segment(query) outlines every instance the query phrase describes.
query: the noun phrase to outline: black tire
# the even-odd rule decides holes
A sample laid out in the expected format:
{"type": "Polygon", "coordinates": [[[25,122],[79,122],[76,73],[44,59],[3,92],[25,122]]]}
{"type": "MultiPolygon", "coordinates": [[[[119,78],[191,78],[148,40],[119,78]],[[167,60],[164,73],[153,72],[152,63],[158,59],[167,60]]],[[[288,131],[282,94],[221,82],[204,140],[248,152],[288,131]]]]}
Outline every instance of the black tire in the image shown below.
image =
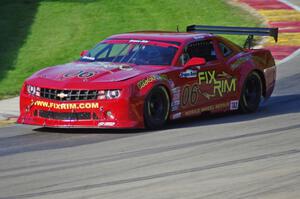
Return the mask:
{"type": "Polygon", "coordinates": [[[156,86],[150,91],[145,100],[144,107],[144,122],[146,127],[150,129],[158,129],[162,127],[166,122],[168,119],[170,107],[170,101],[168,93],[165,87],[161,86],[156,86]]]}
{"type": "Polygon", "coordinates": [[[249,74],[245,81],[242,89],[241,96],[239,102],[239,110],[244,113],[251,113],[257,111],[258,108],[261,100],[262,94],[262,82],[260,76],[255,72],[251,72],[253,73],[249,74]]]}

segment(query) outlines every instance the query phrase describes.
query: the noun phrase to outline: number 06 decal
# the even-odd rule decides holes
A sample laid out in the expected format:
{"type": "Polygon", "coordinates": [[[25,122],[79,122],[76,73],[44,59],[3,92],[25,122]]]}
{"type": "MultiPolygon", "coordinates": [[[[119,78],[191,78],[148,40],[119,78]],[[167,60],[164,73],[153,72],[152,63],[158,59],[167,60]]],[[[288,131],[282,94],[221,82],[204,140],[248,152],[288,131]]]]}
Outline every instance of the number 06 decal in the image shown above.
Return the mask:
{"type": "Polygon", "coordinates": [[[199,86],[198,84],[194,84],[192,86],[188,85],[185,85],[182,91],[181,100],[182,107],[183,106],[185,106],[189,104],[191,105],[195,105],[198,101],[199,93],[199,86]]]}

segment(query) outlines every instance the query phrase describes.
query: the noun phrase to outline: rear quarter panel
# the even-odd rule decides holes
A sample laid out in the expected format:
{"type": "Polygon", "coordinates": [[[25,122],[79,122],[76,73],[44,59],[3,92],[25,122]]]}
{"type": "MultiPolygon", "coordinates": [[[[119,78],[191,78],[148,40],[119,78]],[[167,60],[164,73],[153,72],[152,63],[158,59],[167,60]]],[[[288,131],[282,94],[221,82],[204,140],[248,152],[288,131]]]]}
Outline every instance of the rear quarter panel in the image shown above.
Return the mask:
{"type": "Polygon", "coordinates": [[[238,88],[241,94],[241,92],[244,82],[247,77],[252,71],[256,71],[261,77],[263,85],[263,95],[265,98],[269,98],[273,91],[275,85],[276,75],[276,69],[275,62],[269,50],[261,49],[256,49],[254,50],[249,50],[241,52],[236,55],[228,60],[228,64],[233,71],[239,76],[238,88]]]}

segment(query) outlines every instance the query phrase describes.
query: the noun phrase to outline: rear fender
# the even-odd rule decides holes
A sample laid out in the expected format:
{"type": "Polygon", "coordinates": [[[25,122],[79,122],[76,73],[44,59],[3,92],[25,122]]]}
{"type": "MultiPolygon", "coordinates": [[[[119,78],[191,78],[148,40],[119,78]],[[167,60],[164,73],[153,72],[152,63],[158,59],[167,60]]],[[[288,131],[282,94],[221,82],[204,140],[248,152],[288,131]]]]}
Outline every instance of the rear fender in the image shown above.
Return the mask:
{"type": "Polygon", "coordinates": [[[245,80],[250,73],[256,71],[260,76],[262,80],[263,86],[263,93],[265,98],[268,98],[271,94],[273,90],[275,84],[276,70],[275,63],[270,51],[262,49],[258,49],[260,50],[250,50],[246,53],[242,53],[242,54],[228,61],[232,62],[230,63],[231,69],[239,74],[238,90],[240,94],[245,80]]]}

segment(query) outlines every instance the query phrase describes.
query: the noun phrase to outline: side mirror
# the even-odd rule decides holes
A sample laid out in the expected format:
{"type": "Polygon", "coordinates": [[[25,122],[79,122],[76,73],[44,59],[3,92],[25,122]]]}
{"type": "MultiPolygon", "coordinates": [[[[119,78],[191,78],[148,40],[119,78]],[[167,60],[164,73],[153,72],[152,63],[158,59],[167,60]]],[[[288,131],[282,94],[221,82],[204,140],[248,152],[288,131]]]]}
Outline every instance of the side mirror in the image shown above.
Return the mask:
{"type": "Polygon", "coordinates": [[[80,54],[81,57],[86,55],[90,52],[87,50],[83,50],[80,54]]]}
{"type": "Polygon", "coordinates": [[[195,57],[191,58],[186,64],[185,62],[184,69],[187,69],[194,66],[204,65],[206,62],[207,61],[203,58],[198,57],[195,57]]]}

